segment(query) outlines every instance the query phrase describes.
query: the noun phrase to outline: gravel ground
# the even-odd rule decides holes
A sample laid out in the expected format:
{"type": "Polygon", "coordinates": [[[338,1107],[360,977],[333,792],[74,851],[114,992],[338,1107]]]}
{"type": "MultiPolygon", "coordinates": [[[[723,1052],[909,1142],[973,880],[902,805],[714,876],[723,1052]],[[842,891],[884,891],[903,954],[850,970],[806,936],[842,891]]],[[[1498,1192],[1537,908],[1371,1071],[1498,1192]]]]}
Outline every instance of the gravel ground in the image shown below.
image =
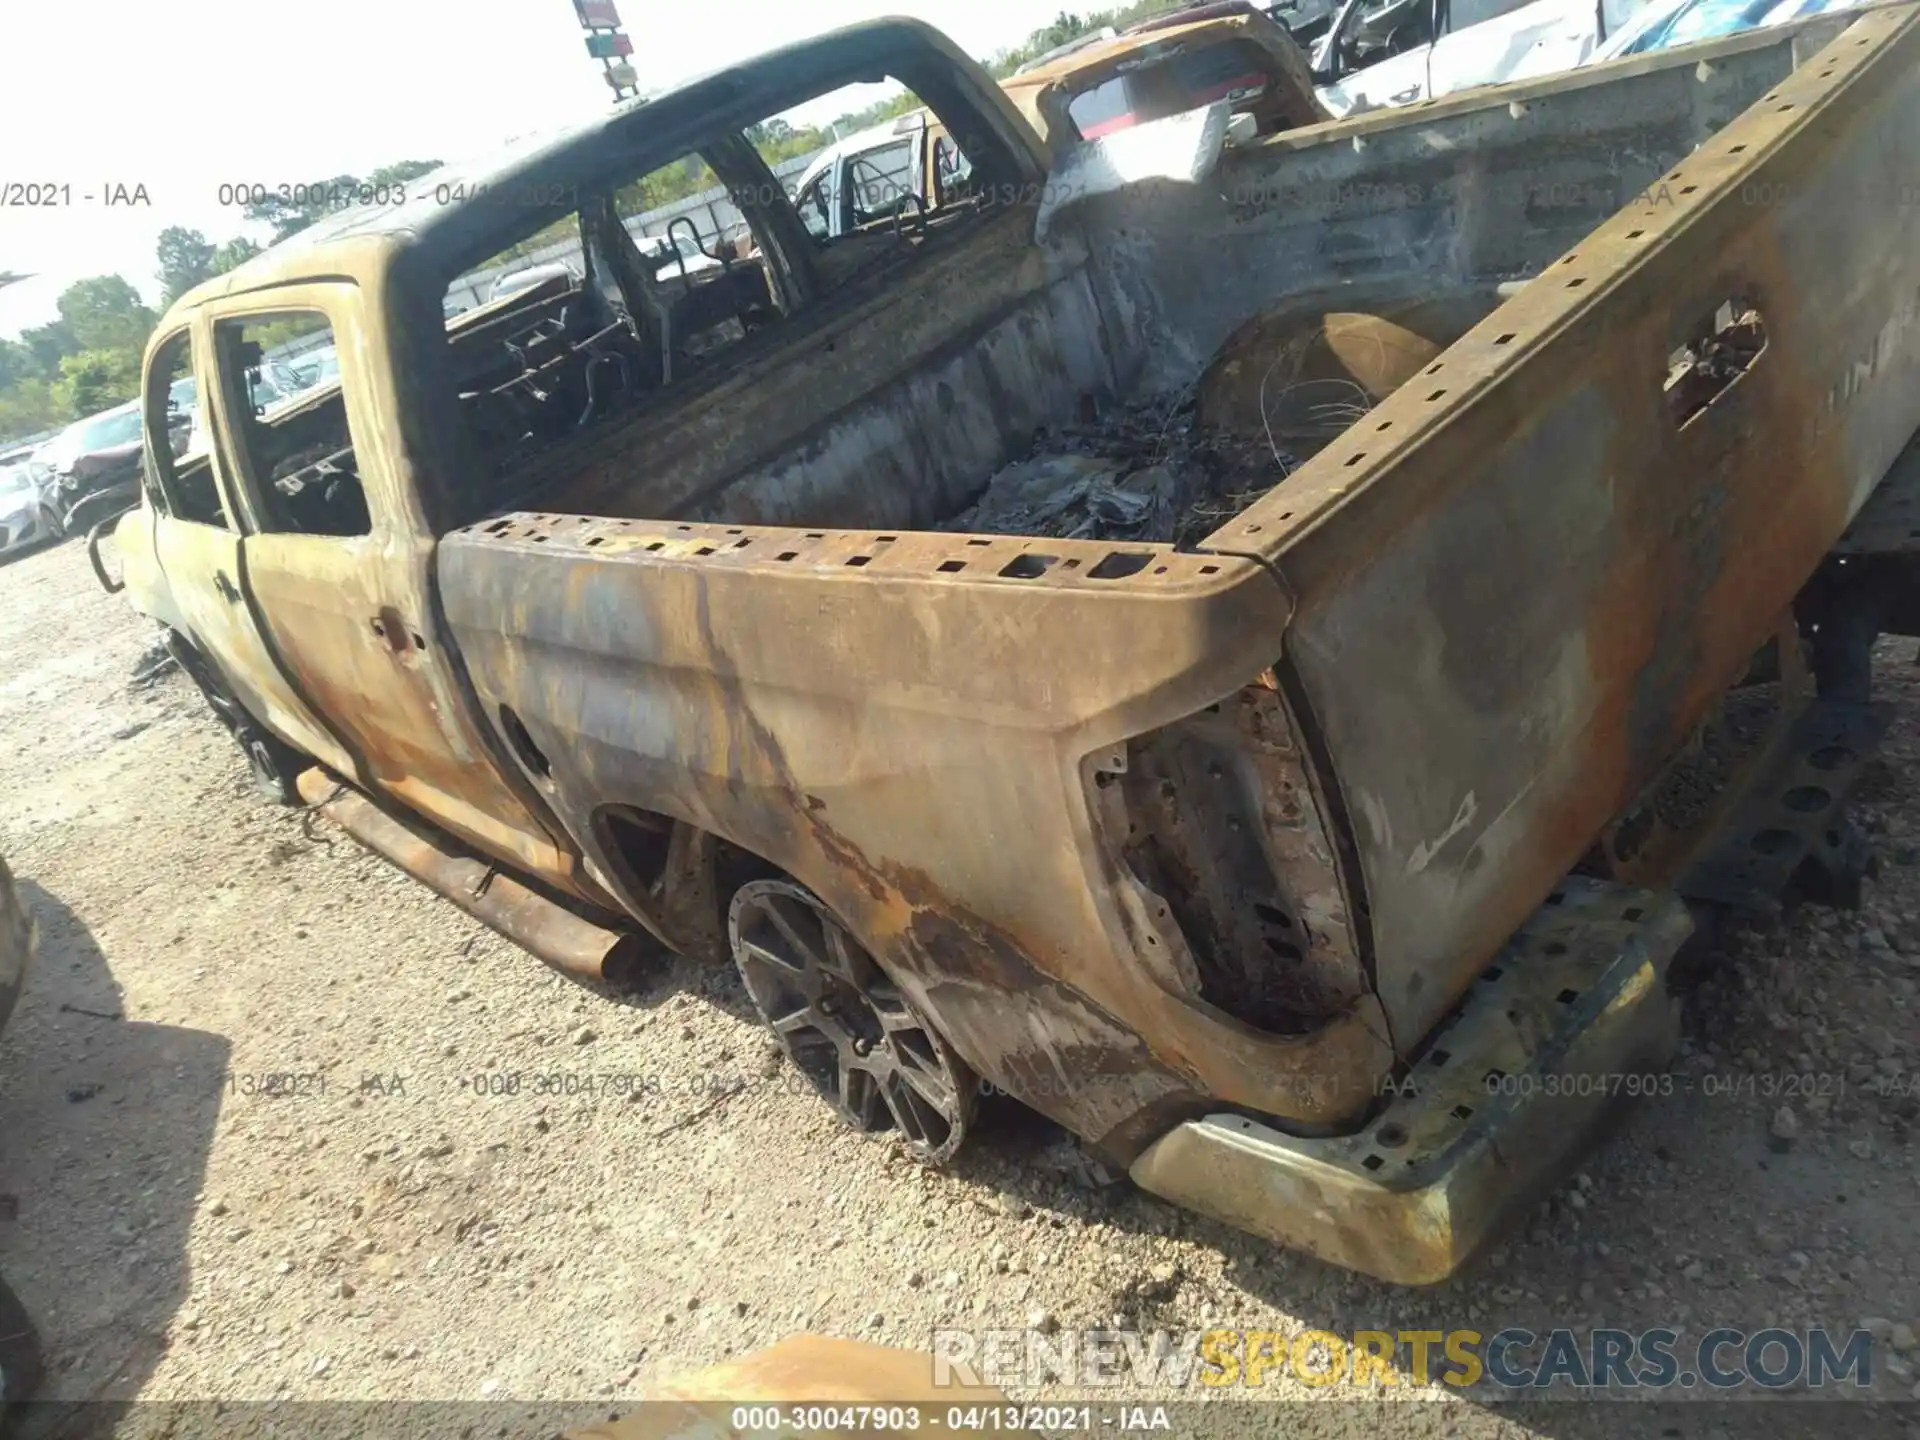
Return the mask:
{"type": "MultiPolygon", "coordinates": [[[[563,980],[327,827],[256,799],[237,755],[179,674],[132,683],[149,631],[93,582],[80,546],[71,543],[0,567],[0,842],[43,926],[39,966],[0,1053],[0,1267],[43,1324],[53,1397],[621,1400],[666,1376],[806,1329],[923,1347],[933,1326],[1331,1329],[1786,1326],[1875,1324],[1877,1393],[1902,1400],[1920,1384],[1920,1183],[1911,1082],[1920,1038],[1920,700],[1908,642],[1886,646],[1879,675],[1900,716],[1859,808],[1888,862],[1859,914],[1811,912],[1737,935],[1693,1001],[1679,1074],[1751,1077],[1740,1095],[1694,1093],[1646,1103],[1589,1165],[1467,1276],[1431,1291],[1399,1291],[1339,1272],[1105,1184],[1063,1134],[1019,1110],[998,1111],[954,1171],[930,1173],[879,1140],[845,1134],[770,1055],[735,977],[675,962],[635,996],[604,996],[563,980]],[[1812,1103],[1764,1093],[1793,1074],[1832,1077],[1812,1103]],[[535,1093],[537,1075],[588,1077],[597,1094],[535,1093]],[[514,1095],[471,1082],[512,1072],[525,1077],[514,1095]],[[291,1093],[262,1093],[273,1074],[301,1076],[291,1093]]],[[[1542,1416],[1459,1403],[1391,1407],[1395,1433],[1484,1437],[1530,1434],[1627,1433],[1622,1406],[1563,1406],[1542,1416]]],[[[1359,1407],[1322,1406],[1293,1433],[1378,1433],[1389,1421],[1359,1407]]],[[[1839,1433],[1915,1434],[1913,1410],[1853,1406],[1839,1433]]],[[[1283,1378],[1266,1396],[1314,1394],[1283,1378]]]]}

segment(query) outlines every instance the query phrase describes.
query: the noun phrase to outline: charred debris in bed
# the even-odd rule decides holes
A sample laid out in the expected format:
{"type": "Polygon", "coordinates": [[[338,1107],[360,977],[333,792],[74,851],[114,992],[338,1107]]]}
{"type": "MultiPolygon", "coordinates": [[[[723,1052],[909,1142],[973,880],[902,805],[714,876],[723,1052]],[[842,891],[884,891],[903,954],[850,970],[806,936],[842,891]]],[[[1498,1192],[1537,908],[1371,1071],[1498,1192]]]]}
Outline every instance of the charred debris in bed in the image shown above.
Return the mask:
{"type": "Polygon", "coordinates": [[[1027,456],[995,472],[974,504],[940,526],[942,530],[973,533],[1166,543],[1186,549],[1255,502],[1308,458],[1308,450],[1285,447],[1266,435],[1247,437],[1201,423],[1192,389],[1145,401],[1117,404],[1098,414],[1090,404],[1078,422],[1037,433],[1027,456]]]}

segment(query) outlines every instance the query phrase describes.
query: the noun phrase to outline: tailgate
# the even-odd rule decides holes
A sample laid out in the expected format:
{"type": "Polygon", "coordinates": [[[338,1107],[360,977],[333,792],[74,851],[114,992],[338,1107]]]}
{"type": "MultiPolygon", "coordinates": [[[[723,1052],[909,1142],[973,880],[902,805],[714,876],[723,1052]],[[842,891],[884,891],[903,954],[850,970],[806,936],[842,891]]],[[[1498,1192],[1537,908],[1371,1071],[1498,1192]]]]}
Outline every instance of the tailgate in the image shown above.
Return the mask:
{"type": "Polygon", "coordinates": [[[1869,12],[1540,275],[1274,492],[1209,538],[1209,547],[1271,564],[1298,606],[1286,639],[1352,817],[1371,910],[1381,995],[1399,1035],[1420,1035],[1734,682],[1920,422],[1920,193],[1906,159],[1920,130],[1920,12],[1909,6],[1869,12]],[[1676,371],[1673,357],[1689,344],[1710,363],[1676,371]]]}

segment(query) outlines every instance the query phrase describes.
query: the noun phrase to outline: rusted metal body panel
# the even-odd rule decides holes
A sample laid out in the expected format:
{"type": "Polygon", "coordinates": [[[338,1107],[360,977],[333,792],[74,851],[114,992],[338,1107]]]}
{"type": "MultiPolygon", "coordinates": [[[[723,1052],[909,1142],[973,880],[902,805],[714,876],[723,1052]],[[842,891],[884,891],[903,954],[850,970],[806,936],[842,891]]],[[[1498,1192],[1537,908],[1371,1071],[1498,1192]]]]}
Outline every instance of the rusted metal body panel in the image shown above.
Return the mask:
{"type": "Polygon", "coordinates": [[[1100,261],[1097,275],[1110,348],[1134,363],[1121,371],[1127,389],[1153,394],[1191,384],[1249,321],[1274,308],[1390,315],[1410,306],[1431,308],[1449,344],[1504,301],[1497,289],[1536,275],[1643,194],[1667,211],[1686,179],[1661,191],[1663,178],[1699,145],[1721,131],[1848,28],[1844,17],[1832,16],[1777,32],[1760,32],[1298,130],[1227,152],[1210,185],[1137,187],[1084,201],[1069,210],[1100,261]]]}
{"type": "MultiPolygon", "coordinates": [[[[262,478],[249,473],[245,451],[232,443],[231,400],[217,383],[200,386],[207,430],[218,438],[210,458],[228,524],[204,523],[143,506],[117,532],[136,604],[191,639],[250,715],[289,744],[364,788],[386,792],[469,844],[582,898],[605,904],[609,898],[579,871],[577,853],[555,841],[473,704],[458,665],[428,650],[437,629],[429,570],[433,546],[397,435],[386,351],[372,345],[342,347],[346,383],[340,391],[368,492],[374,532],[358,538],[270,533],[263,524],[262,478]]],[[[339,336],[379,334],[364,297],[377,292],[383,259],[376,247],[349,246],[341,268],[353,281],[283,285],[189,313],[199,375],[213,376],[211,323],[294,312],[322,313],[339,336]]],[[[182,327],[161,327],[149,356],[182,327]]]]}
{"type": "Polygon", "coordinates": [[[359,760],[356,783],[392,796],[457,837],[547,882],[582,894],[574,853],[556,843],[515,788],[514,774],[496,759],[495,742],[461,683],[461,672],[434,654],[426,555],[396,538],[347,541],[311,536],[259,535],[247,538],[248,588],[262,617],[262,627],[303,693],[334,722],[359,760]]]}
{"type": "MultiPolygon", "coordinates": [[[[297,687],[330,722],[355,765],[349,772],[330,756],[309,751],[364,787],[388,794],[459,838],[551,884],[584,894],[573,854],[555,843],[530,795],[519,793],[513,773],[498,762],[492,731],[475,711],[458,666],[437,655],[430,570],[432,546],[401,446],[389,370],[394,358],[381,347],[341,346],[342,403],[366,490],[372,533],[358,538],[276,533],[259,522],[266,512],[259,502],[267,477],[250,474],[242,446],[222,444],[233,499],[254,522],[243,542],[246,592],[262,634],[297,687]]],[[[337,337],[374,335],[378,288],[336,283],[283,286],[216,308],[222,322],[299,310],[324,314],[337,337]]],[[[223,438],[233,435],[230,417],[220,427],[223,438]]],[[[216,404],[229,400],[215,387],[216,404]]]]}
{"type": "Polygon", "coordinates": [[[761,355],[697,392],[646,411],[581,447],[556,450],[525,480],[551,511],[613,517],[717,518],[767,525],[927,527],[956,508],[985,472],[1083,395],[1112,395],[1121,382],[1102,340],[1103,319],[1086,280],[1084,249],[1044,253],[1033,245],[1030,210],[996,216],[963,247],[927,256],[909,276],[881,276],[845,295],[810,329],[804,345],[761,355]]]}
{"type": "Polygon", "coordinates": [[[1095,771],[1125,772],[1128,739],[1184,717],[1264,670],[1288,619],[1283,595],[1258,564],[1140,549],[1153,562],[1127,580],[1094,577],[1113,546],[936,535],[801,534],[736,527],[522,517],[457,533],[442,543],[440,572],[449,618],[484,704],[511,709],[548,767],[552,806],[605,871],[622,869],[590,821],[605,806],[628,806],[682,820],[779,865],[830,903],[983,1076],[1095,1139],[1215,1096],[1309,1124],[1335,1121],[1364,1104],[1392,1055],[1371,998],[1357,995],[1312,1036],[1267,1035],[1216,1010],[1163,965],[1151,928],[1130,936],[1113,883],[1125,866],[1091,814],[1095,771]],[[1054,556],[1044,588],[1020,577],[1023,557],[1054,556]]]}
{"type": "Polygon", "coordinates": [[[162,514],[152,517],[151,529],[139,539],[150,539],[151,549],[125,543],[130,523],[124,520],[119,531],[124,553],[136,558],[129,564],[129,587],[156,583],[167,599],[165,620],[214,662],[217,673],[238,701],[265,726],[329,765],[344,766],[349,760],[306,696],[293,686],[266,638],[241,582],[244,573],[240,536],[231,530],[162,514]]]}
{"type": "Polygon", "coordinates": [[[1484,961],[1651,778],[1746,664],[1920,424],[1920,219],[1898,177],[1920,117],[1920,23],[1905,9],[1872,13],[1685,160],[1447,351],[1350,433],[1208,542],[1268,562],[1297,605],[1287,642],[1353,817],[1371,912],[1381,997],[1398,1035],[1422,1035],[1484,961]],[[1766,344],[1747,370],[1676,430],[1663,390],[1669,355],[1731,297],[1745,297],[1765,316],[1766,344]]]}

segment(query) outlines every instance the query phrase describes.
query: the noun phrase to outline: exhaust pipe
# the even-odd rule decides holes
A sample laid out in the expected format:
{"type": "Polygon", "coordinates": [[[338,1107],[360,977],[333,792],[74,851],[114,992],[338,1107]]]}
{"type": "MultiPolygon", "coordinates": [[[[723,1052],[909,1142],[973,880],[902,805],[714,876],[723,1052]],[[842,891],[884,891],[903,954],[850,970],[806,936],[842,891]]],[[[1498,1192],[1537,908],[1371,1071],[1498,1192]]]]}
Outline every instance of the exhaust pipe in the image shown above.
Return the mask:
{"type": "Polygon", "coordinates": [[[581,916],[480,859],[454,849],[417,822],[397,818],[316,766],[299,775],[297,787],[302,799],[328,817],[362,845],[552,967],[576,979],[616,986],[632,984],[647,958],[660,954],[658,943],[645,934],[608,929],[581,916]]]}

